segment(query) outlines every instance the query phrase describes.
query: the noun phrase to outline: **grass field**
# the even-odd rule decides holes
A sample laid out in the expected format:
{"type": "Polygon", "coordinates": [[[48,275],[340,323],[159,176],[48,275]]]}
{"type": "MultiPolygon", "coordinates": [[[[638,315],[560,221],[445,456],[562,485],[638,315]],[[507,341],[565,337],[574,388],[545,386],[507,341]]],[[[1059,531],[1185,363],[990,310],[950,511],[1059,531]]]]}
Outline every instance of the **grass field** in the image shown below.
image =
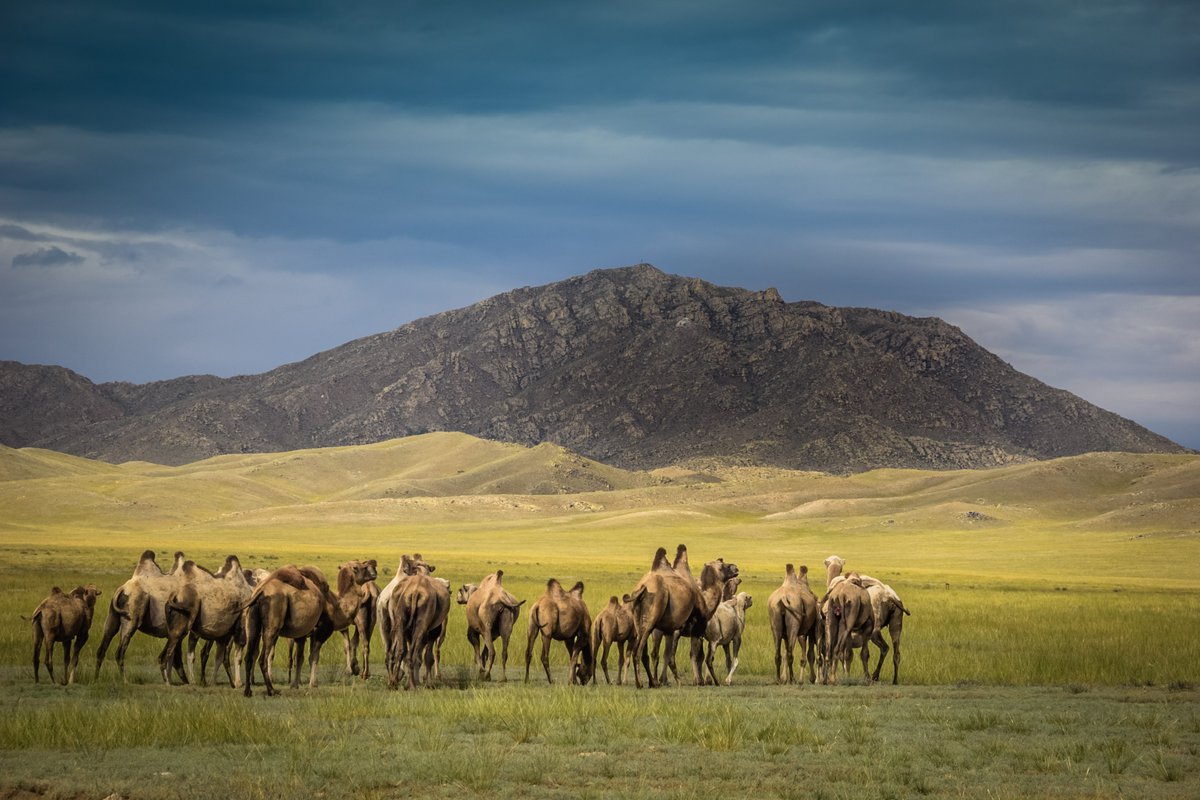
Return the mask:
{"type": "MultiPolygon", "coordinates": [[[[0,682],[0,796],[127,797],[279,796],[301,792],[331,797],[482,795],[691,797],[733,791],[780,797],[1200,797],[1200,641],[1192,634],[1200,620],[1200,457],[1099,454],[979,472],[882,471],[847,477],[757,469],[677,469],[648,473],[624,473],[547,445],[529,450],[446,433],[364,447],[216,459],[182,467],[102,464],[46,452],[0,448],[0,682]],[[443,688],[407,693],[344,678],[336,639],[323,652],[320,687],[246,701],[227,687],[162,687],[151,666],[160,643],[137,636],[129,653],[130,681],[121,685],[113,665],[69,688],[33,684],[26,616],[52,586],[94,582],[108,594],[127,577],[142,549],[158,550],[164,565],[176,548],[209,567],[236,552],[249,567],[311,562],[329,571],[346,558],[377,557],[383,583],[403,552],[421,552],[456,586],[502,567],[515,595],[534,600],[552,575],[567,583],[582,578],[592,612],[636,583],[659,545],[689,544],[693,565],[718,556],[737,563],[754,598],[736,687],[548,687],[535,661],[531,683],[479,684],[473,678],[461,607],[452,608],[443,688]],[[765,604],[788,562],[810,565],[815,591],[823,590],[822,559],[832,553],[895,587],[914,614],[905,623],[901,685],[775,686],[765,604]]],[[[510,648],[509,678],[523,678],[525,620],[521,620],[510,648]]],[[[105,612],[101,608],[83,662],[90,665],[105,612]]],[[[556,680],[566,674],[561,649],[554,650],[556,680]]]]}

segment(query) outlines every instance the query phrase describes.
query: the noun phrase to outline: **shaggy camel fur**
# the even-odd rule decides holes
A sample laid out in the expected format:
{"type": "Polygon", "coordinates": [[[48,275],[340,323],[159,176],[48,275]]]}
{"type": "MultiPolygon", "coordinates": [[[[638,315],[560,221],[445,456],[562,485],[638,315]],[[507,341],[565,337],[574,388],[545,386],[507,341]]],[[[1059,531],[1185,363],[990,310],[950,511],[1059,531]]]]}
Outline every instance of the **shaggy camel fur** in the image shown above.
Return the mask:
{"type": "Polygon", "coordinates": [[[525,659],[525,681],[528,682],[535,638],[541,636],[541,660],[548,682],[552,683],[549,655],[552,640],[563,641],[570,658],[567,682],[585,685],[591,680],[594,670],[594,657],[591,640],[591,615],[583,599],[584,585],[582,581],[576,583],[570,591],[565,591],[557,579],[552,578],[547,581],[546,591],[532,606],[529,616],[527,649],[525,659]]]}
{"type": "Polygon", "coordinates": [[[784,683],[782,648],[786,650],[787,683],[794,683],[793,656],[796,644],[800,643],[801,667],[801,681],[807,664],[810,683],[815,682],[815,652],[820,630],[820,615],[817,598],[809,586],[806,566],[802,565],[797,575],[792,564],[787,564],[783,584],[768,598],[768,614],[774,645],[777,682],[784,683]]]}
{"type": "Polygon", "coordinates": [[[509,642],[514,624],[524,600],[518,600],[502,586],[503,571],[499,570],[482,579],[481,583],[464,585],[458,592],[457,602],[466,606],[467,637],[474,650],[480,679],[490,680],[492,667],[496,658],[495,638],[500,637],[502,644],[501,660],[502,664],[501,681],[507,681],[506,668],[509,642]]]}
{"type": "MultiPolygon", "coordinates": [[[[248,697],[252,694],[252,670],[256,656],[268,695],[276,694],[271,672],[271,666],[278,637],[283,636],[297,641],[296,664],[303,663],[305,641],[325,616],[337,627],[349,625],[356,607],[348,615],[338,600],[343,597],[359,598],[357,587],[369,580],[371,573],[363,562],[351,562],[339,569],[337,597],[332,593],[320,570],[313,567],[300,568],[290,565],[277,569],[256,587],[243,612],[243,623],[246,634],[244,695],[248,697]]],[[[316,687],[320,645],[324,640],[314,640],[309,660],[309,687],[316,687]]],[[[291,688],[299,687],[300,669],[298,665],[292,676],[291,688]]]]}
{"type": "Polygon", "coordinates": [[[407,668],[406,689],[414,689],[420,681],[422,662],[425,669],[425,685],[432,686],[435,679],[435,657],[439,641],[444,638],[450,603],[449,583],[430,577],[427,565],[404,556],[402,560],[402,569],[409,577],[399,582],[390,599],[388,612],[393,640],[390,646],[389,688],[396,688],[400,682],[402,666],[407,668]]]}
{"type": "MultiPolygon", "coordinates": [[[[184,581],[181,571],[185,560],[183,552],[176,552],[171,572],[164,573],[156,563],[154,551],[146,550],[142,555],[132,577],[113,593],[100,644],[96,656],[96,675],[98,676],[110,643],[119,633],[116,659],[123,680],[125,676],[124,659],[132,636],[139,631],[164,640],[167,636],[166,613],[166,602],[171,593],[181,586],[184,581]]],[[[172,665],[183,683],[188,680],[183,668],[181,653],[177,648],[172,665]]]]}
{"type": "MultiPolygon", "coordinates": [[[[160,668],[165,681],[169,682],[169,665],[184,636],[188,637],[185,663],[189,680],[195,682],[195,650],[198,639],[217,643],[217,663],[224,666],[231,686],[239,686],[241,681],[241,651],[245,636],[241,630],[242,608],[254,592],[236,555],[229,555],[220,571],[216,575],[188,560],[180,567],[184,583],[169,595],[167,602],[167,644],[160,659],[160,668]],[[231,670],[229,656],[230,645],[237,653],[237,677],[231,670]]],[[[199,679],[200,685],[207,685],[207,660],[203,659],[199,679]]]]}
{"type": "MultiPolygon", "coordinates": [[[[901,658],[900,644],[903,627],[903,617],[911,614],[893,588],[872,577],[860,574],[859,577],[870,598],[875,622],[875,628],[869,640],[880,649],[879,659],[872,673],[872,679],[878,681],[886,655],[891,650],[893,657],[893,685],[898,684],[898,669],[901,658]],[[891,644],[890,649],[882,634],[883,628],[887,628],[891,644]]],[[[835,555],[825,560],[830,583],[836,580],[844,568],[845,560],[835,555]]]]}
{"type": "Polygon", "coordinates": [[[75,588],[69,593],[64,593],[58,586],[53,587],[50,593],[35,609],[30,619],[33,637],[33,663],[35,682],[40,682],[39,667],[39,650],[44,650],[44,662],[51,681],[56,682],[52,659],[52,651],[55,643],[62,643],[64,670],[62,684],[66,685],[75,681],[80,651],[88,639],[96,601],[101,592],[94,584],[75,588]]]}
{"type": "Polygon", "coordinates": [[[668,637],[661,680],[665,683],[667,666],[674,668],[675,649],[681,635],[692,636],[691,656],[694,682],[699,686],[703,681],[703,636],[707,623],[719,604],[725,581],[737,575],[737,566],[727,565],[720,559],[706,564],[699,582],[693,579],[687,564],[686,547],[681,544],[677,549],[675,566],[667,562],[665,548],[659,548],[650,569],[638,583],[631,595],[636,635],[633,656],[635,683],[640,689],[642,684],[639,666],[645,669],[650,687],[658,684],[651,670],[647,645],[653,631],[658,630],[668,637]]]}
{"type": "Polygon", "coordinates": [[[592,645],[593,656],[599,659],[607,683],[611,684],[607,662],[611,646],[616,643],[618,650],[618,685],[623,684],[626,678],[635,639],[634,620],[632,610],[632,601],[629,594],[624,594],[620,600],[615,596],[611,597],[607,606],[599,612],[593,622],[592,645]]]}
{"type": "Polygon", "coordinates": [[[739,656],[746,619],[746,610],[753,605],[752,596],[745,592],[737,592],[733,598],[722,602],[707,623],[705,635],[708,645],[705,661],[708,674],[712,684],[717,685],[717,680],[713,665],[715,649],[719,646],[724,650],[727,669],[725,684],[731,685],[734,674],[739,664],[739,656]]]}

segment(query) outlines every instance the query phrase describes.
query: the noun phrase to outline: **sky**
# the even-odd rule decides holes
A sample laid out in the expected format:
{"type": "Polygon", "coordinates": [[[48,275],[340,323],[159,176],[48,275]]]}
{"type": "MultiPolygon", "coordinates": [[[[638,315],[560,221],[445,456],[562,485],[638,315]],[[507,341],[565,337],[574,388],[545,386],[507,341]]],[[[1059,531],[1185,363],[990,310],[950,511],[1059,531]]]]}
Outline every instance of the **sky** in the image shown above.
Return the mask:
{"type": "Polygon", "coordinates": [[[595,269],[648,262],[668,272],[754,290],[776,287],[786,300],[881,308],[947,320],[1019,369],[1197,449],[1200,442],[1200,5],[1190,0],[948,2],[697,0],[610,2],[130,2],[0,3],[0,359],[66,366],[97,382],[254,373],[519,286],[543,284],[595,269]]]}

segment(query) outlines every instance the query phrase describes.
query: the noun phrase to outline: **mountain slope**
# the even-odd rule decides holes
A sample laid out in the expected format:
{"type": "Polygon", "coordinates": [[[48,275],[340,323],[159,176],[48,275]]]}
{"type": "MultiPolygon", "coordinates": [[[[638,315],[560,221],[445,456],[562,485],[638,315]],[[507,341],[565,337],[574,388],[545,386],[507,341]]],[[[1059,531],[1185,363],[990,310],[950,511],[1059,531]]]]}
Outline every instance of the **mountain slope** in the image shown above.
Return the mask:
{"type": "Polygon", "coordinates": [[[26,406],[33,394],[23,376],[24,365],[0,365],[0,407],[23,409],[0,432],[8,445],[42,447],[114,461],[138,459],[177,464],[221,453],[262,452],[367,443],[433,430],[460,431],[491,439],[528,444],[550,441],[609,464],[641,468],[715,457],[735,462],[835,471],[856,471],[880,467],[979,467],[1093,451],[1182,452],[1183,448],[1137,425],[1018,372],[943,321],[864,309],[837,309],[810,302],[785,303],[775,291],[753,292],[665,274],[648,265],[596,271],[552,285],[517,290],[353,342],[264,374],[226,379],[202,376],[144,385],[92,384],[72,373],[40,374],[39,395],[53,396],[51,381],[58,380],[67,399],[38,413],[26,406]],[[73,406],[90,412],[82,422],[70,421],[73,406]]]}

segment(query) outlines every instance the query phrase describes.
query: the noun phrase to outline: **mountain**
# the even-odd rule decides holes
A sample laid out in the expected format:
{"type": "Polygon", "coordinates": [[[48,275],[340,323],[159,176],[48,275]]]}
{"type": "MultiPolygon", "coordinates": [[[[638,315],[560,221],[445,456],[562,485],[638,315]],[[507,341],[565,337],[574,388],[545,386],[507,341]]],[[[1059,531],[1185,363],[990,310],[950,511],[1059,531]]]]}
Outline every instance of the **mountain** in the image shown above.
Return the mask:
{"type": "Polygon", "coordinates": [[[551,441],[604,463],[635,469],[706,460],[842,472],[884,467],[946,468],[983,467],[1096,451],[1187,452],[1143,427],[1018,372],[944,321],[869,309],[829,307],[815,302],[786,303],[774,289],[755,292],[667,274],[643,264],[598,271],[541,287],[526,287],[355,341],[260,375],[232,377],[195,376],[141,385],[91,382],[66,369],[0,362],[0,441],[12,447],[33,446],[116,462],[137,460],[179,465],[218,454],[265,452],[368,443],[429,431],[455,431],[524,445],[551,441]]]}

